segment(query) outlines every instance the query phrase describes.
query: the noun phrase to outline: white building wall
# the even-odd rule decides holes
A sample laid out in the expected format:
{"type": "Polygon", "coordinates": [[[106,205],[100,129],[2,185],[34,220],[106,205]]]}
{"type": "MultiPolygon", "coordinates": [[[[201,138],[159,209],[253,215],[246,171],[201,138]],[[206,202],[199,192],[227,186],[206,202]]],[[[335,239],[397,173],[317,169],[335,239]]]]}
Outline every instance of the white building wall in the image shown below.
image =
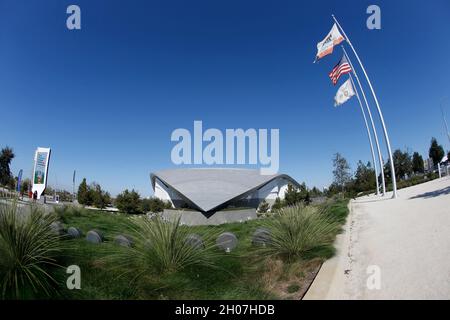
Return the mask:
{"type": "Polygon", "coordinates": [[[183,200],[178,196],[179,195],[169,188],[166,187],[159,179],[155,178],[155,185],[154,196],[164,201],[168,201],[174,206],[173,200],[183,200]]]}
{"type": "Polygon", "coordinates": [[[287,189],[289,183],[286,179],[280,178],[272,181],[260,189],[258,191],[258,198],[263,199],[270,203],[273,203],[278,196],[280,199],[284,199],[285,192],[287,189]]]}

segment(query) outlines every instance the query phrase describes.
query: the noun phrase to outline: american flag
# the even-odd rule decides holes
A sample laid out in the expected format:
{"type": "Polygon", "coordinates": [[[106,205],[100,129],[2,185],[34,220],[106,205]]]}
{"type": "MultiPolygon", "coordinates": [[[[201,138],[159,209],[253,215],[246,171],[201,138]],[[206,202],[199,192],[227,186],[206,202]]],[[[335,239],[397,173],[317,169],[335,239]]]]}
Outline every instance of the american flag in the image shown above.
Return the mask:
{"type": "Polygon", "coordinates": [[[352,71],[350,66],[345,56],[346,55],[344,55],[339,62],[333,69],[329,74],[329,76],[334,86],[338,81],[340,77],[340,76],[351,72],[352,71]]]}

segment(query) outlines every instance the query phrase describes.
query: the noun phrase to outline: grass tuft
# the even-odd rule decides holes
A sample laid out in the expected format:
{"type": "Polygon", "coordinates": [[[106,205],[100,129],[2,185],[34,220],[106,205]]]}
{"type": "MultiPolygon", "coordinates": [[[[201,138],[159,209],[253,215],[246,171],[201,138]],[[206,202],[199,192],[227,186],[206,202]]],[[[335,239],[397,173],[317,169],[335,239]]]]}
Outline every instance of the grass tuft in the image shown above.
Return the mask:
{"type": "Polygon", "coordinates": [[[339,223],[325,214],[319,208],[310,206],[297,205],[284,208],[272,219],[266,220],[265,227],[270,231],[271,239],[267,246],[261,247],[258,251],[266,256],[279,257],[285,261],[290,262],[303,257],[308,254],[332,243],[336,234],[340,228],[339,223]]]}
{"type": "Polygon", "coordinates": [[[61,255],[64,248],[60,236],[56,234],[52,228],[52,224],[57,218],[53,215],[47,215],[35,207],[18,207],[16,203],[10,204],[0,203],[0,294],[3,299],[21,299],[47,297],[56,297],[58,284],[54,276],[59,271],[60,266],[57,262],[57,258],[61,255]]]}

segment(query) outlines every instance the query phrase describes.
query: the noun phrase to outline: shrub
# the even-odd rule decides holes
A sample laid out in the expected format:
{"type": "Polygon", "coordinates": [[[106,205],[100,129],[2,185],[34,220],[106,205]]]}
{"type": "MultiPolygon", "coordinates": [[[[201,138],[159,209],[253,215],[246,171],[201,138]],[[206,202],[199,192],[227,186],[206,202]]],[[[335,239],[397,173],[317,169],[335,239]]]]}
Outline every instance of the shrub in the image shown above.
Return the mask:
{"type": "Polygon", "coordinates": [[[260,203],[260,204],[258,208],[258,213],[263,214],[267,213],[270,207],[268,203],[264,200],[260,203]]]}
{"type": "Polygon", "coordinates": [[[16,204],[0,204],[0,286],[2,298],[11,298],[15,299],[39,297],[45,296],[50,297],[56,292],[57,283],[52,274],[58,270],[57,258],[62,252],[63,246],[59,236],[52,229],[52,223],[56,221],[55,216],[45,214],[36,208],[30,207],[30,212],[19,210],[16,204]]]}
{"type": "Polygon", "coordinates": [[[264,224],[271,234],[271,240],[267,246],[259,248],[264,255],[279,257],[285,260],[290,261],[300,258],[311,250],[331,243],[339,229],[339,224],[328,216],[314,207],[301,205],[295,205],[297,206],[285,207],[272,219],[268,219],[264,224]]]}
{"type": "Polygon", "coordinates": [[[141,203],[141,199],[139,193],[138,193],[134,190],[129,191],[127,188],[125,191],[124,191],[116,197],[115,204],[119,210],[125,213],[132,214],[141,214],[143,213],[141,203]]]}
{"type": "Polygon", "coordinates": [[[284,205],[284,204],[280,198],[278,196],[275,200],[275,201],[272,206],[271,209],[272,212],[276,212],[280,210],[281,210],[281,209],[284,205]]]}
{"type": "Polygon", "coordinates": [[[147,199],[142,199],[141,206],[143,213],[150,212],[156,213],[161,212],[165,209],[169,209],[173,207],[169,201],[164,201],[158,198],[154,197],[147,199]]]}
{"type": "Polygon", "coordinates": [[[133,275],[135,279],[149,275],[160,275],[173,273],[181,271],[190,266],[203,266],[210,267],[214,266],[213,257],[218,254],[213,241],[213,234],[208,234],[202,235],[204,246],[200,247],[196,247],[186,241],[187,236],[192,232],[190,228],[185,226],[180,226],[180,219],[169,222],[164,221],[158,217],[151,219],[136,217],[131,220],[132,225],[130,229],[135,231],[130,234],[134,241],[133,247],[122,250],[119,249],[112,253],[111,258],[113,263],[117,268],[125,270],[123,273],[133,275]]]}

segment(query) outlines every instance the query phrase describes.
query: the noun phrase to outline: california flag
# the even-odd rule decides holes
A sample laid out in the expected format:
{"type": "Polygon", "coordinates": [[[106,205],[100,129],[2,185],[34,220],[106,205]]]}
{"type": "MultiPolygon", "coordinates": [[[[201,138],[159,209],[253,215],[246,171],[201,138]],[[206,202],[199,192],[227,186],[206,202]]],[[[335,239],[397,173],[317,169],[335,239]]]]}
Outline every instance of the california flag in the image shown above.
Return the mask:
{"type": "Polygon", "coordinates": [[[344,103],[348,100],[353,96],[355,95],[355,92],[352,85],[350,78],[342,84],[338,90],[334,99],[335,99],[335,103],[334,105],[335,107],[340,105],[344,103]]]}
{"type": "Polygon", "coordinates": [[[346,39],[340,34],[340,33],[336,24],[335,22],[330,32],[328,34],[322,41],[317,44],[317,48],[316,61],[327,55],[331,54],[333,51],[334,46],[339,44],[346,39]]]}

